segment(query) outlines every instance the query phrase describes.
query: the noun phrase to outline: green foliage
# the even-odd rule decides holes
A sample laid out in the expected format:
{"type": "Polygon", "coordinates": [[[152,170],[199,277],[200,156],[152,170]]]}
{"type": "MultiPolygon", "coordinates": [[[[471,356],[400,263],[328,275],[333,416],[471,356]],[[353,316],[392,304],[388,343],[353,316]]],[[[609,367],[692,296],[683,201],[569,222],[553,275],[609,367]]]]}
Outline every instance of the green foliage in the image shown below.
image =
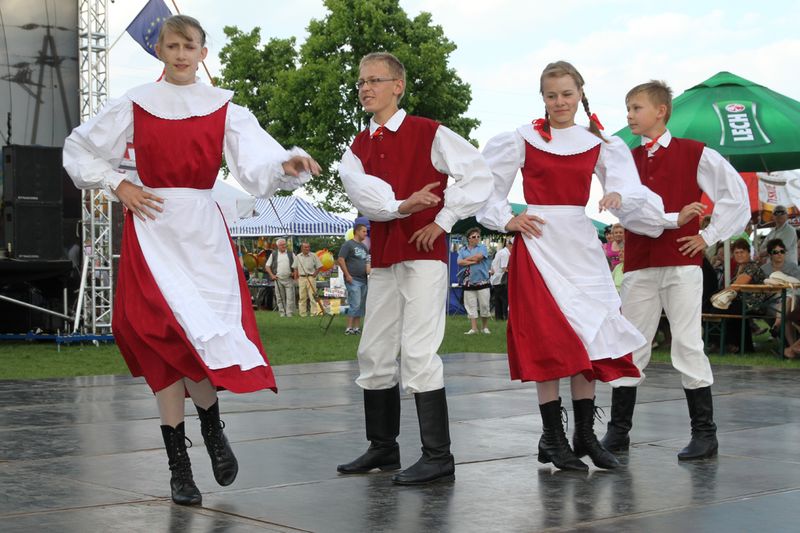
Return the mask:
{"type": "Polygon", "coordinates": [[[480,121],[463,116],[471,102],[471,90],[448,65],[449,56],[457,46],[446,38],[441,27],[433,24],[430,13],[423,13],[412,19],[400,8],[398,0],[324,0],[329,13],[323,20],[311,20],[308,27],[309,38],[297,49],[295,39],[271,39],[262,46],[259,27],[246,34],[235,27],[224,28],[229,41],[221,51],[222,75],[218,85],[237,91],[233,101],[249,108],[269,133],[285,146],[297,145],[305,148],[327,171],[305,186],[315,195],[323,198],[324,207],[331,210],[346,210],[349,206],[335,167],[354,136],[368,124],[368,117],[361,108],[355,87],[360,58],[371,52],[387,51],[396,55],[405,65],[408,75],[406,92],[401,105],[407,112],[438,120],[467,139],[480,121]]]}

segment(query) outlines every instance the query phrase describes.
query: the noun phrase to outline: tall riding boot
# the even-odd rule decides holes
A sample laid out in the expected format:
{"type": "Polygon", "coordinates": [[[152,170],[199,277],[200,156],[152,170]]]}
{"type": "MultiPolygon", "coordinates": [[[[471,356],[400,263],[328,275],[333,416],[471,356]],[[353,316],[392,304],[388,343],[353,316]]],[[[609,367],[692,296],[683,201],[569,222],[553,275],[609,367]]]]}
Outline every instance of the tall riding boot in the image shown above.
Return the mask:
{"type": "Polygon", "coordinates": [[[225,424],[220,420],[219,409],[219,402],[218,400],[211,406],[207,410],[195,405],[201,424],[201,431],[207,451],[210,457],[214,476],[220,486],[227,486],[233,483],[238,473],[238,462],[223,431],[225,424]]]}
{"type": "Polygon", "coordinates": [[[562,415],[561,398],[539,405],[543,423],[543,432],[538,445],[538,461],[542,463],[553,463],[558,469],[567,470],[587,471],[589,467],[578,458],[570,447],[566,437],[562,420],[562,415]]]}
{"type": "Polygon", "coordinates": [[[454,458],[450,452],[449,422],[445,389],[414,394],[419,422],[422,445],[422,456],[414,465],[394,475],[391,480],[398,485],[417,485],[443,481],[451,481],[455,480],[454,471],[454,458]]]}
{"type": "Polygon", "coordinates": [[[611,418],[607,425],[607,432],[601,441],[602,446],[610,452],[627,451],[630,445],[629,431],[632,427],[632,419],[636,401],[637,391],[637,387],[618,387],[612,389],[612,395],[611,418]]]}
{"type": "Polygon", "coordinates": [[[593,426],[595,415],[595,410],[594,399],[583,399],[581,400],[573,400],[573,405],[575,421],[575,428],[573,436],[573,448],[576,456],[581,457],[588,455],[597,467],[605,469],[612,469],[621,465],[614,455],[599,443],[593,430],[593,426]]]}
{"type": "Polygon", "coordinates": [[[692,390],[684,389],[688,404],[691,421],[691,439],[688,445],[678,453],[678,460],[698,460],[716,456],[718,452],[718,443],[716,435],[716,426],[713,420],[713,401],[710,387],[704,387],[692,390]]]}
{"type": "Polygon", "coordinates": [[[368,450],[352,462],[337,466],[337,471],[344,474],[354,474],[367,473],[376,468],[383,471],[396,470],[401,467],[399,449],[396,439],[399,434],[400,414],[400,401],[399,384],[389,389],[369,390],[363,390],[367,440],[371,441],[368,450]]]}
{"type": "Polygon", "coordinates": [[[169,461],[169,467],[171,471],[170,487],[173,502],[180,505],[199,505],[202,501],[202,497],[193,479],[190,460],[187,451],[183,421],[176,428],[166,425],[161,426],[162,434],[169,461]]]}

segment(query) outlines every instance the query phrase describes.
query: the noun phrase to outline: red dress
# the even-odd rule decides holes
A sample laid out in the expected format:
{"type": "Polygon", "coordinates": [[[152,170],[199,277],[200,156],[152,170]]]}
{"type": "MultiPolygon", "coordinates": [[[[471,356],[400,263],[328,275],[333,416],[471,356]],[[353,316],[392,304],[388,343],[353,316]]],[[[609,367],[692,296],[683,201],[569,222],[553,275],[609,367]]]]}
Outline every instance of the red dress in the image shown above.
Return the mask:
{"type": "MultiPolygon", "coordinates": [[[[126,212],[112,327],[116,341],[133,376],[144,376],[151,388],[157,392],[185,376],[197,382],[207,378],[217,387],[240,393],[269,388],[277,392],[273,373],[261,343],[247,288],[234,246],[226,232],[227,244],[219,243],[229,251],[229,261],[236,265],[241,311],[241,326],[247,338],[257,349],[266,364],[244,370],[237,365],[211,369],[195,348],[160,290],[141,248],[132,212],[126,212]]],[[[221,162],[226,124],[227,104],[207,116],[194,116],[180,120],[161,119],[133,103],[134,143],[138,173],[143,185],[152,188],[182,188],[210,190],[214,184],[221,162]]],[[[190,243],[203,243],[208,233],[208,226],[187,224],[174,229],[180,239],[190,243]]],[[[188,277],[203,276],[204,261],[189,262],[180,265],[188,277]]],[[[208,221],[216,225],[219,220],[208,221]]]]}
{"type": "MultiPolygon", "coordinates": [[[[636,348],[636,336],[642,337],[619,313],[619,303],[601,245],[593,226],[582,210],[588,201],[592,175],[601,152],[600,144],[580,153],[560,155],[543,151],[525,142],[525,162],[522,167],[524,193],[530,212],[539,212],[547,222],[542,239],[515,239],[508,268],[509,317],[507,333],[509,364],[512,379],[542,382],[582,374],[589,380],[611,381],[624,376],[639,377],[639,373],[628,350],[636,348]],[[599,329],[593,339],[581,338],[564,314],[592,299],[607,304],[613,296],[617,304],[602,307],[603,318],[598,318],[599,329]],[[572,305],[561,308],[552,294],[553,273],[547,282],[537,266],[537,260],[552,270],[553,263],[559,265],[563,275],[555,274],[576,296],[563,297],[572,305]],[[587,344],[604,347],[608,356],[590,357],[587,344]],[[586,280],[569,272],[577,262],[586,280]],[[540,250],[541,258],[531,257],[531,250],[540,250]],[[615,346],[615,336],[626,339],[615,346]],[[619,352],[619,346],[627,346],[626,350],[619,352]],[[556,232],[561,234],[550,242],[556,232]]],[[[555,288],[561,290],[563,286],[556,284],[555,288]]]]}

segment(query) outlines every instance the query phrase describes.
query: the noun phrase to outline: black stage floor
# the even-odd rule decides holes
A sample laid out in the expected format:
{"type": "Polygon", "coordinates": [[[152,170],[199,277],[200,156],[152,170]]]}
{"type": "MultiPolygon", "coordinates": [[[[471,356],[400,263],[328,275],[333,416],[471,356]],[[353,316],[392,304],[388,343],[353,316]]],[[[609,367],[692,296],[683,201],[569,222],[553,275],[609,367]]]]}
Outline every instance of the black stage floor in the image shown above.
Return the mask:
{"type": "MultiPolygon", "coordinates": [[[[209,532],[283,531],[356,532],[586,531],[599,532],[767,532],[800,530],[800,371],[716,367],[715,402],[721,454],[716,460],[679,464],[675,454],[688,440],[689,418],[678,374],[668,366],[651,366],[646,385],[640,389],[631,452],[624,457],[627,467],[610,473],[592,468],[587,476],[558,472],[536,462],[535,450],[541,428],[533,385],[510,382],[505,356],[465,354],[445,357],[456,482],[420,488],[392,486],[389,474],[337,476],[335,464],[352,459],[365,448],[361,393],[353,381],[357,370],[354,362],[276,367],[280,394],[222,395],[221,407],[241,468],[235,484],[223,489],[214,482],[195,416],[187,419],[187,432],[196,445],[190,451],[196,480],[204,496],[202,508],[174,506],[169,499],[168,472],[154,400],[143,381],[120,376],[0,383],[0,529],[4,532],[186,531],[209,532]]],[[[416,461],[419,453],[419,439],[413,399],[404,396],[400,445],[404,467],[416,461]]],[[[598,404],[607,408],[611,400],[608,386],[599,385],[598,404]]]]}

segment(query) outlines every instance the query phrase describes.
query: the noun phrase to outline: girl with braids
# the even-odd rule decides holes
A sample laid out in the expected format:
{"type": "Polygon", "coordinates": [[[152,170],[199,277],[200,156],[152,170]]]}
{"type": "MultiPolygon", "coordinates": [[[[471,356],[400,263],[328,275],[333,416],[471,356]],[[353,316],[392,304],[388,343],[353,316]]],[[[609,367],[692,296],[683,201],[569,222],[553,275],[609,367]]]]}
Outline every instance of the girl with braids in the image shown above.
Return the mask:
{"type": "Polygon", "coordinates": [[[103,188],[127,207],[112,323],[115,340],[133,376],[144,376],[156,397],[171,474],[171,500],[182,505],[200,505],[202,497],[194,481],[185,441],[184,418],[185,396],[190,396],[197,410],[214,477],[221,486],[232,484],[239,466],[223,430],[216,390],[222,388],[238,393],[276,388],[273,373],[262,347],[247,288],[224,219],[210,194],[224,154],[231,173],[253,195],[269,197],[278,189],[292,190],[320,171],[316,162],[305,154],[286,151],[263,129],[249,111],[230,102],[233,92],[201,84],[195,79],[199,62],[206,57],[205,33],[196,19],[180,14],[164,21],[155,49],[164,66],[163,80],[137,87],[110,103],[93,118],[75,129],[64,143],[64,166],[79,189],[103,188]],[[116,172],[127,144],[134,143],[137,173],[130,176],[116,172]]]}
{"type": "Polygon", "coordinates": [[[620,301],[594,226],[585,213],[593,172],[606,190],[599,207],[614,213],[629,230],[660,234],[664,214],[659,198],[641,185],[629,150],[619,138],[603,136],[600,122],[590,110],[582,76],[571,64],[561,61],[549,64],[540,77],[540,89],[545,105],[545,118],[492,138],[482,152],[495,178],[494,192],[478,216],[479,223],[498,231],[520,233],[522,238],[515,239],[508,270],[509,314],[507,337],[511,379],[536,382],[544,432],[538,444],[539,462],[552,463],[559,469],[585,470],[589,468],[579,458],[587,454],[597,467],[610,469],[619,466],[618,460],[599,443],[593,431],[595,380],[609,381],[624,376],[639,376],[629,353],[645,344],[645,339],[620,313],[620,301]],[[575,420],[572,449],[564,433],[559,385],[560,378],[570,378],[575,420]],[[527,211],[514,217],[507,197],[518,171],[522,172],[527,211]],[[589,118],[589,128],[574,124],[579,104],[589,118]]]}

